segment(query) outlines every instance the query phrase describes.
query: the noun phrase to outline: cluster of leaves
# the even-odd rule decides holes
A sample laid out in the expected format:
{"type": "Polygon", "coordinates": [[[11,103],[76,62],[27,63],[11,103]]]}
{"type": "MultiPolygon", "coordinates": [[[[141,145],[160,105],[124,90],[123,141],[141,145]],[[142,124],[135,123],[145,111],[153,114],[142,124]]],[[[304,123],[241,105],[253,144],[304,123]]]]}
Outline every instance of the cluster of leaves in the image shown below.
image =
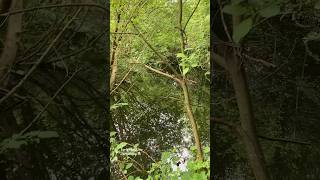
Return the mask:
{"type": "MultiPolygon", "coordinates": [[[[223,8],[223,12],[234,16],[241,16],[246,17],[238,25],[233,28],[233,32],[232,39],[237,43],[241,41],[250,31],[252,29],[259,24],[270,18],[279,15],[293,14],[292,18],[294,19],[295,12],[294,7],[298,6],[300,9],[302,5],[296,5],[292,7],[292,3],[287,0],[261,0],[263,1],[258,0],[248,2],[243,0],[232,0],[230,4],[225,5],[223,8]]],[[[312,5],[315,10],[320,9],[320,1],[308,1],[303,3],[312,5]]]]}
{"type": "MultiPolygon", "coordinates": [[[[187,161],[187,170],[181,170],[175,165],[180,159],[176,150],[174,149],[170,151],[162,152],[161,159],[160,161],[154,161],[151,166],[148,170],[143,170],[147,173],[145,179],[150,180],[171,179],[176,180],[180,179],[185,180],[205,180],[209,178],[210,174],[210,151],[209,147],[204,147],[205,161],[199,161],[195,159],[196,153],[196,148],[191,146],[190,150],[193,156],[187,161]]],[[[139,144],[132,145],[125,142],[120,142],[116,140],[116,133],[111,131],[110,138],[111,145],[111,149],[110,159],[114,166],[117,166],[117,169],[121,175],[129,180],[142,180],[141,176],[136,176],[132,175],[136,169],[138,171],[137,162],[133,159],[140,156],[144,153],[147,154],[143,150],[139,148],[139,144]]]]}
{"type": "Polygon", "coordinates": [[[229,14],[235,16],[245,16],[244,20],[234,27],[232,36],[234,41],[238,43],[243,37],[247,35],[252,28],[253,28],[254,24],[258,24],[266,19],[277,15],[280,14],[280,5],[281,1],[276,0],[268,1],[254,1],[251,3],[244,2],[244,0],[234,0],[229,4],[225,6],[224,5],[223,11],[224,13],[229,14]]]}

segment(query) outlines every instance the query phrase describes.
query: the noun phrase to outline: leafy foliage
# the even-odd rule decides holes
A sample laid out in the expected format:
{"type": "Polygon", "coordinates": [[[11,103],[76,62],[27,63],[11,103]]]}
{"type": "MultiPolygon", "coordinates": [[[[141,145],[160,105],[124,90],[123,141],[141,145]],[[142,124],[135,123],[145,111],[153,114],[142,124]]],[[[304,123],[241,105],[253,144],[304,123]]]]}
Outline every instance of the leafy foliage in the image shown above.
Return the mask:
{"type": "MultiPolygon", "coordinates": [[[[175,149],[171,151],[167,152],[162,152],[161,159],[162,160],[155,162],[154,161],[146,172],[146,178],[144,178],[148,180],[167,179],[178,179],[187,180],[191,179],[198,180],[206,180],[210,175],[210,160],[209,156],[210,154],[209,147],[205,147],[204,151],[205,153],[205,161],[199,161],[195,160],[196,152],[195,153],[196,147],[191,147],[190,151],[194,152],[193,153],[192,157],[187,160],[187,170],[181,170],[175,165],[180,159],[175,149]]],[[[117,164],[117,169],[122,175],[128,179],[137,180],[142,180],[142,177],[130,175],[136,170],[134,169],[138,166],[133,159],[138,157],[142,155],[143,150],[139,148],[139,144],[131,145],[125,142],[118,142],[115,137],[116,137],[116,133],[112,131],[110,140],[111,142],[111,154],[110,158],[113,165],[117,164]]]]}

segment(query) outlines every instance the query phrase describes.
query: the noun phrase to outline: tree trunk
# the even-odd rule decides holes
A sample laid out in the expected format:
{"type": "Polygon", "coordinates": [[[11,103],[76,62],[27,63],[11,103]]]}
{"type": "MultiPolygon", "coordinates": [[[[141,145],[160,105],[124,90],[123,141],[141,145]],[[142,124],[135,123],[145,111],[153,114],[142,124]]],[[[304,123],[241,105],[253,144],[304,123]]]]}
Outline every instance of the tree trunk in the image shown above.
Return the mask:
{"type": "Polygon", "coordinates": [[[232,81],[235,93],[239,111],[241,124],[241,136],[247,152],[249,163],[255,176],[257,180],[269,180],[270,178],[265,165],[265,162],[261,147],[258,141],[256,131],[254,114],[252,108],[246,76],[245,70],[242,65],[241,61],[235,54],[231,52],[226,54],[232,54],[226,57],[226,62],[227,68],[231,76],[232,81]]]}
{"type": "MultiPolygon", "coordinates": [[[[18,13],[20,14],[11,15],[8,19],[8,24],[4,47],[0,58],[0,87],[5,87],[6,85],[8,74],[8,69],[14,64],[16,57],[18,49],[18,44],[19,38],[18,34],[21,33],[22,25],[22,13],[18,13]]],[[[23,1],[21,0],[13,0],[11,4],[10,10],[15,10],[24,8],[23,7],[23,1]]]]}
{"type": "MultiPolygon", "coordinates": [[[[194,115],[192,110],[192,106],[190,102],[190,95],[188,91],[188,87],[185,78],[184,74],[182,78],[179,82],[183,92],[184,98],[184,106],[186,110],[187,116],[190,122],[194,139],[196,148],[197,148],[197,159],[201,161],[203,161],[203,155],[201,142],[199,134],[199,132],[194,115]]],[[[178,7],[178,25],[180,33],[181,48],[180,50],[184,55],[185,45],[185,39],[183,27],[182,22],[183,8],[183,4],[182,0],[179,0],[178,7]]]]}
{"type": "Polygon", "coordinates": [[[195,143],[195,145],[197,149],[197,159],[201,161],[203,161],[203,156],[201,143],[200,139],[199,132],[192,110],[192,104],[191,106],[190,99],[188,89],[186,84],[184,80],[183,79],[180,83],[181,86],[183,91],[184,97],[184,105],[186,109],[187,116],[191,124],[193,135],[195,143]]]}

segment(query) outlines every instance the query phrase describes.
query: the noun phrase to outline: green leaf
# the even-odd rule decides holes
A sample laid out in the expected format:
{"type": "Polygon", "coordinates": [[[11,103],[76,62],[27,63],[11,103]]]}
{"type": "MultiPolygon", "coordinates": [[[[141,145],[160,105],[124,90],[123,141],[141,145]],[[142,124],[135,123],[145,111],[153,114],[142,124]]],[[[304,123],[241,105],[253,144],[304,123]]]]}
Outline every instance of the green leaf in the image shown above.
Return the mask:
{"type": "Polygon", "coordinates": [[[128,163],[125,168],[126,170],[130,168],[131,166],[132,168],[133,163],[128,163]]]}
{"type": "Polygon", "coordinates": [[[6,142],[3,146],[4,149],[19,149],[22,145],[26,145],[27,143],[27,141],[22,141],[10,140],[6,142]]]}
{"type": "Polygon", "coordinates": [[[257,0],[248,0],[249,5],[256,7],[261,7],[265,6],[264,3],[265,5],[265,1],[257,0]]]}
{"type": "Polygon", "coordinates": [[[118,104],[113,104],[110,108],[110,110],[113,110],[119,108],[119,107],[128,106],[128,103],[116,103],[118,104]]]}
{"type": "Polygon", "coordinates": [[[58,138],[59,136],[57,132],[55,131],[32,131],[25,134],[26,137],[36,137],[45,139],[46,138],[58,138]]]}
{"type": "Polygon", "coordinates": [[[175,55],[179,58],[185,58],[187,56],[183,53],[178,53],[175,55]]]}
{"type": "Polygon", "coordinates": [[[234,27],[233,34],[233,40],[237,43],[239,43],[242,38],[244,37],[248,34],[252,27],[253,22],[251,18],[249,18],[243,21],[238,25],[234,27]]]}
{"type": "Polygon", "coordinates": [[[119,163],[119,167],[122,171],[123,170],[125,166],[124,167],[124,163],[120,162],[122,163],[119,163]]]}
{"type": "Polygon", "coordinates": [[[223,7],[222,11],[225,13],[233,15],[238,16],[245,14],[247,11],[248,10],[244,7],[238,4],[230,4],[232,5],[227,5],[223,7]]]}
{"type": "Polygon", "coordinates": [[[41,138],[58,138],[59,136],[57,132],[53,131],[41,131],[38,133],[38,137],[41,138]]]}
{"type": "Polygon", "coordinates": [[[189,72],[190,68],[188,67],[184,67],[183,70],[183,75],[185,75],[189,72]]]}
{"type": "Polygon", "coordinates": [[[320,0],[319,0],[315,3],[314,8],[316,9],[320,9],[320,0]]]}
{"type": "Polygon", "coordinates": [[[170,156],[170,153],[168,152],[163,152],[162,155],[161,159],[162,161],[166,161],[170,156]]]}
{"type": "Polygon", "coordinates": [[[209,147],[205,147],[204,149],[204,153],[209,153],[210,152],[210,148],[209,147]]]}
{"type": "Polygon", "coordinates": [[[197,150],[196,146],[193,146],[189,149],[192,151],[196,151],[197,150]]]}
{"type": "Polygon", "coordinates": [[[231,4],[235,5],[239,4],[245,0],[231,0],[231,4]]]}
{"type": "Polygon", "coordinates": [[[118,157],[116,156],[112,158],[111,161],[112,162],[114,162],[118,160],[118,157]]]}
{"type": "Polygon", "coordinates": [[[280,6],[278,5],[272,5],[259,11],[259,13],[262,17],[269,18],[273,16],[275,16],[279,14],[280,12],[280,6]]]}
{"type": "Polygon", "coordinates": [[[114,137],[117,133],[115,132],[110,132],[110,137],[114,137]]]}
{"type": "Polygon", "coordinates": [[[121,149],[127,145],[129,143],[123,142],[122,142],[118,145],[117,145],[116,149],[121,149]]]}

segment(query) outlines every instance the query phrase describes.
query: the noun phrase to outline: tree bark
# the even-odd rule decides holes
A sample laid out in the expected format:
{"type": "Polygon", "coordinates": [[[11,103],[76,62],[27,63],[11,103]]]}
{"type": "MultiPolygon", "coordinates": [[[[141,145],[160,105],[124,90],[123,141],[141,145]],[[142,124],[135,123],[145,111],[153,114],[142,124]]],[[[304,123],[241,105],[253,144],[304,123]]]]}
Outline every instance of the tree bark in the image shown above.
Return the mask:
{"type": "Polygon", "coordinates": [[[244,144],[246,149],[249,162],[255,177],[258,180],[269,180],[270,178],[265,163],[264,157],[258,139],[256,132],[254,113],[253,112],[246,76],[245,70],[240,59],[236,56],[234,52],[230,52],[226,59],[226,63],[228,71],[230,74],[232,81],[236,97],[238,107],[240,116],[241,128],[241,133],[242,141],[244,144]]]}
{"type": "MultiPolygon", "coordinates": [[[[8,18],[8,23],[7,32],[5,38],[5,42],[3,50],[0,59],[0,87],[5,87],[8,75],[8,69],[14,64],[16,57],[18,49],[18,44],[19,38],[18,34],[21,33],[22,27],[22,13],[14,15],[13,15],[8,18]]],[[[21,0],[13,0],[11,4],[10,10],[15,10],[22,9],[23,5],[23,1],[21,0]]]]}
{"type": "Polygon", "coordinates": [[[187,116],[191,124],[191,126],[194,138],[196,149],[197,147],[197,159],[201,161],[203,161],[202,145],[201,144],[198,127],[197,126],[196,121],[193,114],[192,107],[191,102],[190,104],[190,99],[189,95],[188,88],[184,80],[183,79],[180,83],[180,85],[183,91],[184,99],[184,105],[186,109],[187,116]]]}
{"type": "MultiPolygon", "coordinates": [[[[179,80],[180,85],[182,89],[184,97],[184,105],[186,110],[187,116],[190,122],[194,139],[196,148],[197,148],[197,159],[201,161],[203,161],[203,155],[201,142],[199,134],[199,129],[198,129],[196,121],[193,114],[191,102],[190,104],[190,95],[188,91],[188,87],[186,82],[185,75],[181,75],[183,76],[181,80],[179,80]]],[[[180,33],[181,49],[180,48],[181,53],[184,53],[185,47],[185,41],[184,30],[182,24],[183,7],[183,3],[182,0],[179,0],[178,7],[178,25],[180,33]]]]}

